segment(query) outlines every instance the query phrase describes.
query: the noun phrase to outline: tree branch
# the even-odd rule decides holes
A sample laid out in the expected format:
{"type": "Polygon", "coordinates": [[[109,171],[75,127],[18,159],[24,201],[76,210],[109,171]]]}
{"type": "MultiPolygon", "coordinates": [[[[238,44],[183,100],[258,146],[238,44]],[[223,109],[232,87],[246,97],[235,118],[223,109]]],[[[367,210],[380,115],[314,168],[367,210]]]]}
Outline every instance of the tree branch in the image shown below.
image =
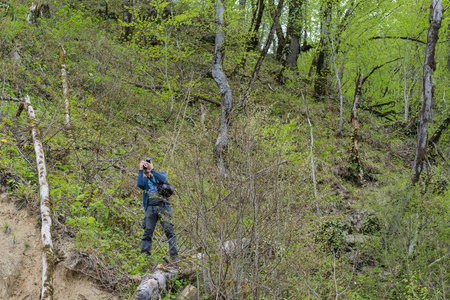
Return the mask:
{"type": "Polygon", "coordinates": [[[413,41],[419,43],[426,45],[426,42],[424,42],[415,38],[410,37],[406,37],[400,36],[401,37],[393,36],[377,36],[369,38],[369,40],[384,39],[400,39],[413,41]]]}
{"type": "Polygon", "coordinates": [[[398,57],[400,58],[397,58],[393,60],[387,62],[381,65],[379,65],[373,68],[371,72],[363,79],[362,83],[363,85],[365,81],[378,69],[388,64],[396,61],[400,59],[402,59],[402,57],[398,57]]]}

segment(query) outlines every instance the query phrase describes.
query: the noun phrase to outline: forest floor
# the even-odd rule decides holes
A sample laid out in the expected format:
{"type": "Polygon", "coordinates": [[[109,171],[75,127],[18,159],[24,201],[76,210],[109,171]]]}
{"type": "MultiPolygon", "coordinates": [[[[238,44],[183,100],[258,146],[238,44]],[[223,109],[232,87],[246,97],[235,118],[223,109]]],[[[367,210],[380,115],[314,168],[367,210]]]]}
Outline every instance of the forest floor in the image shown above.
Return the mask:
{"type": "MultiPolygon", "coordinates": [[[[39,299],[41,283],[42,261],[42,247],[40,237],[40,230],[37,220],[37,215],[26,208],[19,210],[12,199],[6,194],[0,194],[0,223],[2,227],[0,234],[0,300],[26,300],[39,299]]],[[[57,261],[54,276],[54,298],[72,300],[117,299],[117,297],[98,289],[90,278],[79,272],[71,270],[68,257],[65,253],[70,253],[70,243],[54,238],[57,261]]]]}

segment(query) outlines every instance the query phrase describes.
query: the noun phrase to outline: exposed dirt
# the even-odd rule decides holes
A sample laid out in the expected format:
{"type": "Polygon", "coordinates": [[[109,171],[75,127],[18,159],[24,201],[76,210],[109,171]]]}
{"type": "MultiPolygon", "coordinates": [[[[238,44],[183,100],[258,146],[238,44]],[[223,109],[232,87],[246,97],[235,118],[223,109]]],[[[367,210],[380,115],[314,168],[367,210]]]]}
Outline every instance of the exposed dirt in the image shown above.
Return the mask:
{"type": "MultiPolygon", "coordinates": [[[[40,238],[40,229],[37,223],[38,216],[34,216],[26,209],[18,210],[11,199],[5,194],[0,194],[0,300],[30,300],[39,299],[41,283],[42,261],[42,246],[40,238]]],[[[60,259],[55,266],[54,281],[54,299],[80,300],[107,299],[118,299],[117,297],[96,288],[89,277],[69,269],[63,256],[54,255],[60,259]]],[[[58,241],[58,237],[54,237],[54,247],[55,253],[68,253],[69,243],[58,241]]]]}

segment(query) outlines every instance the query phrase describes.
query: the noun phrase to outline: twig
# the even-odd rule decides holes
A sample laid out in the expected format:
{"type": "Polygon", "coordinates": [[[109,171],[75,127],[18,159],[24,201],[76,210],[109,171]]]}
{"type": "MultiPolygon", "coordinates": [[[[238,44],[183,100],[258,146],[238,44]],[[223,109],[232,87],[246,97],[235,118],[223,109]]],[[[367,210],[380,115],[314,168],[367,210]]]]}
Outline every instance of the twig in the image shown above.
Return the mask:
{"type": "Polygon", "coordinates": [[[449,255],[444,255],[444,256],[436,260],[429,265],[427,266],[430,267],[436,263],[440,261],[449,255]]]}

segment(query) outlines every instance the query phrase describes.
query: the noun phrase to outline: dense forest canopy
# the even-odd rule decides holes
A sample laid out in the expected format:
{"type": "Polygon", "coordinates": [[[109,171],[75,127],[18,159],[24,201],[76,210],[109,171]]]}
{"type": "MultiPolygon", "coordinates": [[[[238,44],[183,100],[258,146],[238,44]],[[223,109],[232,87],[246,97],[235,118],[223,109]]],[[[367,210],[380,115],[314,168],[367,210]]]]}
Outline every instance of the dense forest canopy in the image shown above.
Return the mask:
{"type": "MultiPolygon", "coordinates": [[[[83,270],[105,289],[130,299],[139,283],[132,276],[149,273],[169,255],[163,231],[158,227],[154,236],[156,246],[150,259],[140,253],[143,217],[142,194],[136,186],[139,161],[150,155],[157,170],[165,170],[176,191],[171,200],[182,266],[196,269],[190,276],[175,277],[161,296],[172,300],[188,284],[198,286],[201,299],[447,299],[450,295],[449,227],[450,215],[450,104],[450,25],[448,0],[306,0],[172,1],[168,0],[42,1],[0,0],[0,178],[3,190],[17,198],[18,207],[38,212],[43,178],[48,179],[52,239],[69,239],[75,251],[89,257],[90,268],[83,270]],[[41,139],[47,174],[37,176],[41,170],[35,139],[41,139]],[[37,119],[29,115],[31,104],[37,119]]],[[[42,299],[52,299],[51,289],[42,293],[42,299]]]]}

